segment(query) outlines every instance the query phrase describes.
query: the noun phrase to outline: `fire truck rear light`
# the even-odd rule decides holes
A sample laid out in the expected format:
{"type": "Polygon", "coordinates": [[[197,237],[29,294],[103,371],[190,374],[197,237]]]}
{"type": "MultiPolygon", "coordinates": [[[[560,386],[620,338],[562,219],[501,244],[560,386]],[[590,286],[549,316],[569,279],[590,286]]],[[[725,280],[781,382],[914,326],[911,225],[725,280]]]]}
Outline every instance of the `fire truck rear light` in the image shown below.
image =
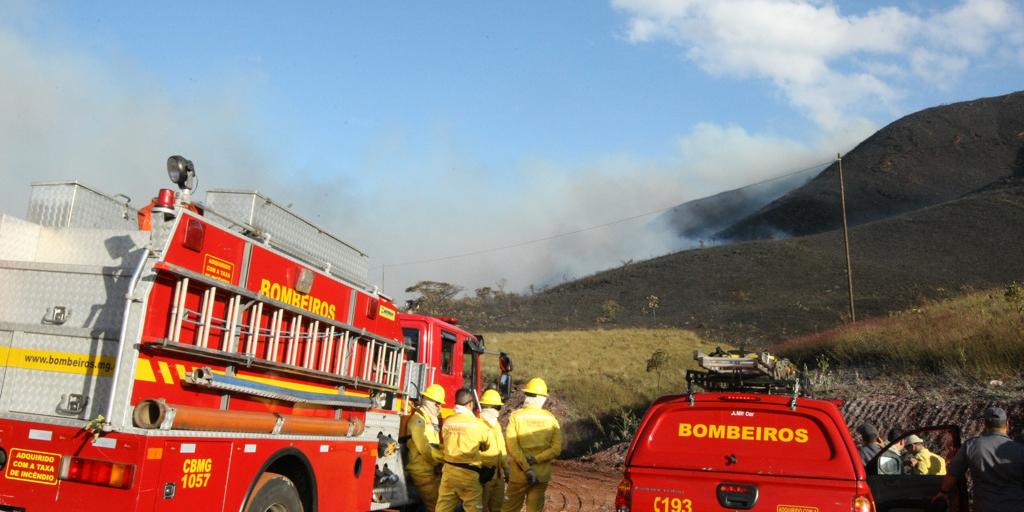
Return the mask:
{"type": "Polygon", "coordinates": [[[875,512],[874,504],[872,500],[869,496],[860,495],[855,497],[853,501],[852,512],[875,512]]]}
{"type": "Polygon", "coordinates": [[[60,474],[60,480],[70,481],[125,489],[130,488],[134,474],[134,465],[117,463],[67,456],[62,459],[60,474]]]}
{"type": "Polygon", "coordinates": [[[617,492],[614,504],[615,506],[615,512],[630,512],[631,508],[631,501],[632,481],[625,477],[618,486],[617,492]]]}
{"type": "Polygon", "coordinates": [[[753,395],[727,395],[720,397],[721,400],[728,401],[736,401],[753,402],[757,402],[761,400],[761,398],[757,396],[753,395]]]}
{"type": "Polygon", "coordinates": [[[201,221],[193,218],[189,218],[186,225],[183,243],[183,246],[197,252],[201,252],[203,247],[205,235],[205,227],[201,221]]]}
{"type": "Polygon", "coordinates": [[[748,510],[753,509],[758,500],[759,493],[757,486],[747,484],[725,483],[720,483],[717,487],[716,494],[720,505],[724,508],[736,510],[748,510]]]}

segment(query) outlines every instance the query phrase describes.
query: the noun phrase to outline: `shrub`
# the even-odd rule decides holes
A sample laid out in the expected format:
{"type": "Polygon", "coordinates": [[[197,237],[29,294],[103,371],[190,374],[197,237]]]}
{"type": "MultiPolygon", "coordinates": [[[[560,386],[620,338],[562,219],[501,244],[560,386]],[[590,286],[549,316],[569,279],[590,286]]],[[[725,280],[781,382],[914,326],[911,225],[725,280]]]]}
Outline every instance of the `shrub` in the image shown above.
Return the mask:
{"type": "Polygon", "coordinates": [[[597,323],[602,324],[615,322],[618,314],[621,310],[621,306],[616,300],[606,300],[601,307],[602,313],[597,319],[597,323]]]}

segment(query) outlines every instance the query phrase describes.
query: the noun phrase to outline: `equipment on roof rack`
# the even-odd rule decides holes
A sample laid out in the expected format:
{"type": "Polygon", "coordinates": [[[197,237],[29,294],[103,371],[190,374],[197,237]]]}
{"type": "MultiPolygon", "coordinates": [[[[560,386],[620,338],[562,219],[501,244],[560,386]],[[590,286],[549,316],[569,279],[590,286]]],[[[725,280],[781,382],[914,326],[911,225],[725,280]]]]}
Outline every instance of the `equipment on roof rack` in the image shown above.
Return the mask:
{"type": "Polygon", "coordinates": [[[792,396],[791,407],[795,408],[797,396],[809,397],[811,393],[803,374],[789,361],[766,352],[748,352],[744,350],[733,350],[727,351],[718,348],[709,355],[696,350],[693,357],[704,370],[686,370],[687,394],[692,406],[694,402],[694,388],[699,387],[705,391],[728,392],[746,392],[770,394],[784,394],[792,396]]]}

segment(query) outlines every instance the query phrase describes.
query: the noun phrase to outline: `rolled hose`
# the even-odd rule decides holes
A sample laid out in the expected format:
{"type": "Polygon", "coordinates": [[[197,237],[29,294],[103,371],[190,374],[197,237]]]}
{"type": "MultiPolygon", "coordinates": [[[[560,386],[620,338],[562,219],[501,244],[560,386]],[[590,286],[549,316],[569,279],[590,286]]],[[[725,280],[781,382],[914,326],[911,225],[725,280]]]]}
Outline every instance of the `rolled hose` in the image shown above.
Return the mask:
{"type": "Polygon", "coordinates": [[[289,415],[266,412],[230,411],[182,405],[167,404],[163,399],[147,399],[139,402],[132,411],[133,422],[136,427],[146,429],[168,429],[304,435],[337,436],[358,436],[364,432],[364,422],[357,418],[349,419],[334,419],[289,415]]]}

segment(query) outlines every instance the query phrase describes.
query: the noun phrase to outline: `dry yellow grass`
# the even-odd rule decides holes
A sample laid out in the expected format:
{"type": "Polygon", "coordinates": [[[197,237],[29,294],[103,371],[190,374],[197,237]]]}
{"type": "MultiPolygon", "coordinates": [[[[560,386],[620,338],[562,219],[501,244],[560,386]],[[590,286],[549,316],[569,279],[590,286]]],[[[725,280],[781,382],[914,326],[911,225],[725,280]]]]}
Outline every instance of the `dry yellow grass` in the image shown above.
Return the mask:
{"type": "Polygon", "coordinates": [[[1024,358],[1024,288],[1014,284],[1005,288],[976,293],[949,300],[934,302],[884,318],[865,321],[834,330],[793,340],[779,345],[777,349],[782,355],[810,363],[823,355],[840,364],[854,365],[879,364],[893,371],[969,377],[979,379],[1020,377],[1020,363],[1024,358]]]}
{"type": "Polygon", "coordinates": [[[520,333],[484,333],[488,348],[508,352],[514,360],[514,382],[521,383],[535,376],[544,377],[553,396],[570,405],[569,412],[578,419],[598,417],[615,413],[621,409],[643,407],[658,395],[679,392],[685,389],[684,374],[686,369],[696,367],[693,358],[693,350],[712,351],[717,344],[700,338],[694,332],[678,329],[598,329],[571,331],[547,331],[520,333]],[[668,360],[662,368],[659,390],[657,371],[647,372],[647,361],[659,350],[664,351],[668,360]]]}

